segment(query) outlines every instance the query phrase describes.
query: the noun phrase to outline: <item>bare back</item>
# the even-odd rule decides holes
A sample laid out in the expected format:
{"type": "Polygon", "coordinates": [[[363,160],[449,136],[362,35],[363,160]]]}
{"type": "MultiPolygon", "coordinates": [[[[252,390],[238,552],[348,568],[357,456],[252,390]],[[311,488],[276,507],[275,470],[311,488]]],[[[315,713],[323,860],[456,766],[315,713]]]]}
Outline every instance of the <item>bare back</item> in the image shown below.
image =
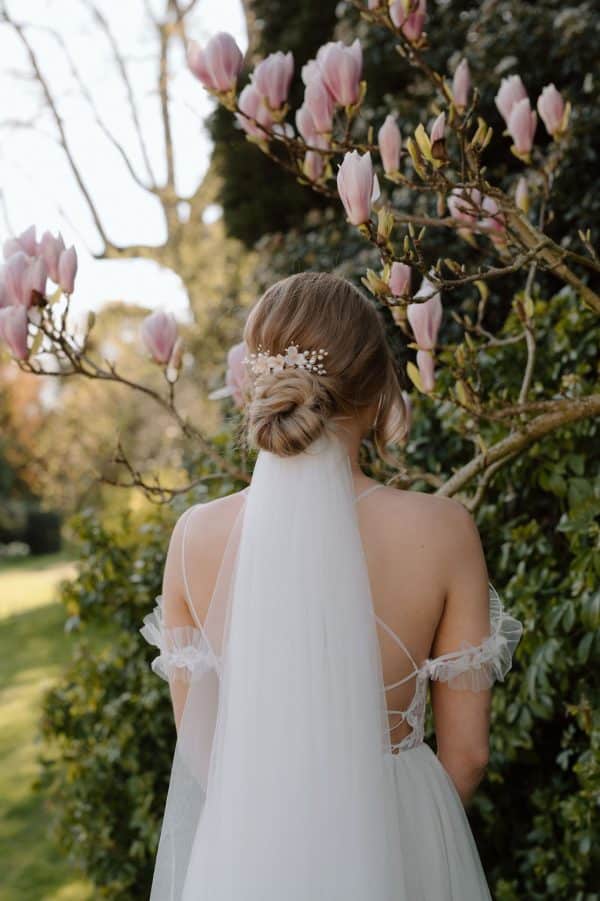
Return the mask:
{"type": "MultiPolygon", "coordinates": [[[[454,651],[465,641],[476,645],[489,634],[488,573],[478,533],[470,513],[454,499],[385,487],[369,492],[358,501],[358,520],[369,573],[374,609],[377,619],[385,686],[395,686],[386,691],[388,711],[405,711],[415,693],[414,671],[425,659],[454,651]]],[[[203,624],[229,535],[246,498],[242,492],[187,510],[174,529],[165,568],[163,590],[172,600],[166,611],[167,620],[203,624]],[[185,530],[185,566],[191,604],[187,603],[181,568],[181,544],[185,530]],[[189,523],[181,524],[189,512],[189,523]]],[[[461,722],[461,733],[471,735],[475,743],[488,741],[489,692],[457,692],[438,682],[432,689],[438,748],[447,746],[449,754],[461,740],[454,724],[461,722]]],[[[391,713],[389,719],[393,741],[398,742],[411,731],[403,716],[391,713]]],[[[361,475],[355,480],[355,494],[359,496],[374,483],[361,475]]]]}

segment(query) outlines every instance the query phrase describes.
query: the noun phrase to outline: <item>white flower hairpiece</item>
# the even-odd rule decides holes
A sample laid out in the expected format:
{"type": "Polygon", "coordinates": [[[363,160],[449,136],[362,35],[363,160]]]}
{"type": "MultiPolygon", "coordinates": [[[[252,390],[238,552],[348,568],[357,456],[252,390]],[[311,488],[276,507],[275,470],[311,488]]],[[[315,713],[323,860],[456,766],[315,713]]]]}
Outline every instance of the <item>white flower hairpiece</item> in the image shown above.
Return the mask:
{"type": "Polygon", "coordinates": [[[283,354],[272,355],[259,347],[258,352],[247,356],[244,361],[255,375],[269,374],[275,372],[279,372],[286,368],[301,368],[319,375],[327,374],[322,361],[328,352],[324,349],[300,351],[297,345],[289,345],[283,354]]]}

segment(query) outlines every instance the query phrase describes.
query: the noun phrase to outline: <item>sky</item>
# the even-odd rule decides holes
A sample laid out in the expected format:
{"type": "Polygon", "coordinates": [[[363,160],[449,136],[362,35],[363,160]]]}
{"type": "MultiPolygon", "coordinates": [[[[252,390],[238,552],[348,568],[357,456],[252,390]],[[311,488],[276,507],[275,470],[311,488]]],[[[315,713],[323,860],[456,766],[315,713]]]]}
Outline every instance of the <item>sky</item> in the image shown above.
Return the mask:
{"type": "MultiPolygon", "coordinates": [[[[43,231],[61,232],[67,245],[75,244],[79,259],[79,272],[72,304],[84,312],[116,299],[173,312],[182,322],[190,318],[187,296],[179,277],[148,260],[98,261],[91,255],[101,249],[101,242],[64,155],[56,140],[56,131],[37,84],[32,80],[25,50],[11,27],[0,25],[0,95],[2,99],[0,146],[0,242],[35,222],[39,239],[43,231]]],[[[136,186],[117,152],[102,134],[72,74],[65,52],[51,31],[59,31],[75,66],[93,98],[103,121],[126,149],[140,175],[144,174],[143,159],[132,123],[123,83],[115,66],[110,45],[91,16],[89,0],[5,0],[11,17],[30,26],[27,31],[44,75],[57,101],[75,157],[109,236],[115,243],[163,243],[165,231],[157,200],[136,186]]],[[[164,176],[164,144],[154,75],[157,62],[156,43],[141,0],[93,0],[109,22],[127,66],[136,99],[148,158],[159,180],[164,176]]],[[[188,71],[182,52],[177,51],[169,62],[172,77],[170,90],[177,187],[186,196],[192,193],[208,167],[212,145],[202,123],[217,103],[188,71]]],[[[201,0],[189,18],[189,35],[203,45],[218,30],[230,31],[244,53],[248,44],[240,0],[201,0]]],[[[146,0],[157,14],[165,7],[165,0],[146,0]]],[[[218,206],[205,210],[207,221],[219,216],[218,206]]]]}

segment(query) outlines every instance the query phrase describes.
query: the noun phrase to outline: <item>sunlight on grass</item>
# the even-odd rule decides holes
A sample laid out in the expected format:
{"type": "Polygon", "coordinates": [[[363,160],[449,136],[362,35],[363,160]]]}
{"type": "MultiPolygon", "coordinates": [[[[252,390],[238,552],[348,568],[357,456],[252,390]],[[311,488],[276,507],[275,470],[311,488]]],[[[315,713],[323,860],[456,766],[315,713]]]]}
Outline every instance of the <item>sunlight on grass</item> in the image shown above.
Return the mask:
{"type": "Polygon", "coordinates": [[[70,654],[71,642],[63,627],[65,616],[63,607],[55,600],[58,581],[75,575],[75,566],[59,554],[38,559],[16,561],[14,566],[3,562],[0,572],[0,795],[2,799],[2,815],[0,819],[0,858],[2,862],[0,901],[87,901],[93,897],[91,887],[73,871],[51,839],[48,829],[48,816],[43,799],[32,787],[38,771],[36,760],[39,749],[37,732],[42,695],[58,677],[70,654]]]}
{"type": "Polygon", "coordinates": [[[0,565],[0,621],[11,615],[24,612],[52,602],[55,598],[57,585],[62,579],[73,578],[76,573],[75,564],[62,555],[44,555],[37,558],[25,558],[3,561],[0,565]]]}

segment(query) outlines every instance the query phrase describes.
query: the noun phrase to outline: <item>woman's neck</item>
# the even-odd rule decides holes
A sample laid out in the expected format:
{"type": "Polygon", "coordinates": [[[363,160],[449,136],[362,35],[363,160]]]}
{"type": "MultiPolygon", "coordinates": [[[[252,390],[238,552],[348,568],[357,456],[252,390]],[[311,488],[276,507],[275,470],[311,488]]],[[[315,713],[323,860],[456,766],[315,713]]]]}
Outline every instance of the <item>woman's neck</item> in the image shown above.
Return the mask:
{"type": "Polygon", "coordinates": [[[366,478],[362,472],[359,462],[359,455],[363,434],[363,429],[360,423],[354,418],[343,418],[341,417],[335,420],[336,426],[336,432],[340,440],[344,445],[348,454],[351,466],[352,473],[354,477],[359,477],[366,478]]]}

